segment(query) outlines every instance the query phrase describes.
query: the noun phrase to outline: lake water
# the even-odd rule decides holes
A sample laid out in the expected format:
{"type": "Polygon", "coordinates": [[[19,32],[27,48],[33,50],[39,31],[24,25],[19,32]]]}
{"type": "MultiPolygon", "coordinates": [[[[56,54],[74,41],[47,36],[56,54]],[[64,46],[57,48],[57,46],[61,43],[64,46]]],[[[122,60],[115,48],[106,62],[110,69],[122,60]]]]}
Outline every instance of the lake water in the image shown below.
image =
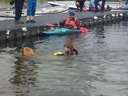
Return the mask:
{"type": "Polygon", "coordinates": [[[55,36],[43,37],[33,42],[30,41],[23,45],[27,45],[32,46],[37,54],[38,55],[34,58],[27,60],[22,59],[19,55],[18,45],[16,47],[12,46],[12,47],[1,48],[0,51],[0,96],[127,96],[128,94],[128,26],[128,22],[121,22],[118,24],[112,24],[104,26],[99,26],[91,29],[89,33],[83,34],[77,34],[61,36],[55,36]],[[65,41],[71,39],[72,39],[76,48],[80,51],[78,56],[68,57],[58,56],[53,56],[53,53],[59,50],[63,50],[63,45],[65,41]]]}

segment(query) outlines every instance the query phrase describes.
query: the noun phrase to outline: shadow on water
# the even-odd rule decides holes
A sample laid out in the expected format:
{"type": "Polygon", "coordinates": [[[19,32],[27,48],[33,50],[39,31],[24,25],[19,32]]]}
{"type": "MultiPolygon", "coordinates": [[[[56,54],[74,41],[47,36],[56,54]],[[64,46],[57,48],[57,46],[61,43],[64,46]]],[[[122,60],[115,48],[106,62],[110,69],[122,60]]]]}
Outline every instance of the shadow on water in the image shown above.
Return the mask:
{"type": "Polygon", "coordinates": [[[104,31],[104,26],[102,25],[100,25],[95,28],[95,32],[97,40],[97,43],[100,44],[104,43],[105,34],[104,31]]]}
{"type": "Polygon", "coordinates": [[[21,47],[23,45],[28,45],[28,47],[33,45],[33,42],[40,40],[40,37],[38,36],[33,36],[29,37],[19,38],[15,40],[3,41],[0,42],[0,46],[1,50],[3,48],[9,47],[10,48],[21,47]]]}
{"type": "MultiPolygon", "coordinates": [[[[80,35],[76,33],[76,34],[61,35],[47,36],[44,35],[43,37],[42,35],[40,36],[36,35],[38,36],[33,36],[29,37],[19,38],[15,40],[10,40],[6,41],[2,40],[4,41],[0,41],[0,46],[1,50],[3,48],[10,47],[8,48],[21,47],[23,45],[28,45],[28,48],[30,46],[31,47],[32,46],[34,42],[46,41],[52,39],[53,38],[55,38],[53,39],[66,37],[71,38],[78,38],[80,35]]],[[[85,35],[86,34],[81,34],[81,37],[85,35]]]]}
{"type": "Polygon", "coordinates": [[[17,57],[17,61],[16,61],[14,66],[13,67],[14,71],[13,69],[12,75],[12,79],[11,77],[10,82],[11,82],[13,86],[13,90],[16,96],[30,96],[30,92],[32,91],[32,88],[36,86],[35,82],[38,82],[36,78],[38,77],[36,70],[38,69],[36,65],[32,60],[26,60],[20,57],[17,57]]]}

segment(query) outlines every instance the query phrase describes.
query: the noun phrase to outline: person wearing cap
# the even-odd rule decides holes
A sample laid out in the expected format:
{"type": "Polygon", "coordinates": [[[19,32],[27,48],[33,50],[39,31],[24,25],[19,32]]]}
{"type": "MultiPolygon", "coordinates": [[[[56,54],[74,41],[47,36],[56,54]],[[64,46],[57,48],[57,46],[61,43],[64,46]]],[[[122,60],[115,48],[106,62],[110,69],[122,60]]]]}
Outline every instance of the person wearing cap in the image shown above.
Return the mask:
{"type": "Polygon", "coordinates": [[[71,12],[69,13],[69,17],[65,18],[65,20],[63,22],[64,26],[70,28],[75,28],[76,29],[80,27],[80,23],[79,18],[78,20],[75,16],[75,13],[71,12]]]}
{"type": "Polygon", "coordinates": [[[125,0],[124,8],[127,9],[128,9],[128,0],[125,0]]]}
{"type": "Polygon", "coordinates": [[[76,6],[78,10],[83,11],[84,4],[86,0],[76,0],[76,6]]]}

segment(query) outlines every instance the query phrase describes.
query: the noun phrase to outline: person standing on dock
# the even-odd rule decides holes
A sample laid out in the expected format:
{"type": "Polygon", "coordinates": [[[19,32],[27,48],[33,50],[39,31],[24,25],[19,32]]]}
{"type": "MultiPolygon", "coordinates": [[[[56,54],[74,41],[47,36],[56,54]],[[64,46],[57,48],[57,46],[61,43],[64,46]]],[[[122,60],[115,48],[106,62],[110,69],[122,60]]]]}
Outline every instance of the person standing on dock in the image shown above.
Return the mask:
{"type": "Polygon", "coordinates": [[[20,21],[21,15],[22,15],[22,11],[24,3],[24,0],[11,0],[10,4],[13,5],[15,2],[15,23],[17,24],[21,24],[24,23],[20,21]]]}
{"type": "Polygon", "coordinates": [[[95,11],[95,6],[94,1],[96,0],[90,0],[89,5],[89,11],[95,11]]]}
{"type": "Polygon", "coordinates": [[[99,11],[98,6],[100,7],[100,11],[104,11],[105,9],[105,0],[96,0],[94,2],[95,6],[95,10],[96,12],[99,11]],[[98,3],[101,1],[101,5],[98,3]]]}
{"type": "Polygon", "coordinates": [[[83,11],[84,4],[86,0],[76,0],[76,6],[78,10],[83,11]]]}
{"type": "Polygon", "coordinates": [[[36,10],[36,2],[38,1],[34,0],[28,0],[27,13],[27,19],[26,23],[35,23],[34,18],[36,10]]]}
{"type": "Polygon", "coordinates": [[[128,0],[125,0],[125,9],[128,9],[128,0]]]}

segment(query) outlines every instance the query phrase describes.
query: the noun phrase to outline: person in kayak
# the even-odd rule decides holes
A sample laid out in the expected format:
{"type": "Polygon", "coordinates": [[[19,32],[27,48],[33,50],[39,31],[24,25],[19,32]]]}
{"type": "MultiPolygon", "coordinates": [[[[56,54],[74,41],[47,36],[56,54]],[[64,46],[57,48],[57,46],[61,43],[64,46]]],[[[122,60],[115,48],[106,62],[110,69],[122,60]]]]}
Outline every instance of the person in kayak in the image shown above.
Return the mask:
{"type": "Polygon", "coordinates": [[[59,26],[63,27],[67,27],[67,28],[80,30],[81,33],[88,32],[89,31],[88,27],[84,24],[80,24],[80,20],[79,19],[75,17],[75,13],[71,12],[70,11],[69,15],[70,16],[63,20],[65,21],[61,22],[60,22],[59,26]]]}
{"type": "Polygon", "coordinates": [[[79,19],[75,17],[75,13],[74,12],[70,12],[69,15],[69,17],[65,18],[65,20],[63,22],[63,26],[70,28],[72,28],[76,29],[80,27],[80,23],[79,19]]]}
{"type": "Polygon", "coordinates": [[[38,1],[34,0],[28,0],[27,11],[27,19],[26,23],[32,22],[30,23],[35,23],[34,16],[35,16],[36,8],[36,2],[38,1]]]}
{"type": "Polygon", "coordinates": [[[86,0],[76,0],[76,6],[78,10],[83,11],[84,4],[86,0]]]}

